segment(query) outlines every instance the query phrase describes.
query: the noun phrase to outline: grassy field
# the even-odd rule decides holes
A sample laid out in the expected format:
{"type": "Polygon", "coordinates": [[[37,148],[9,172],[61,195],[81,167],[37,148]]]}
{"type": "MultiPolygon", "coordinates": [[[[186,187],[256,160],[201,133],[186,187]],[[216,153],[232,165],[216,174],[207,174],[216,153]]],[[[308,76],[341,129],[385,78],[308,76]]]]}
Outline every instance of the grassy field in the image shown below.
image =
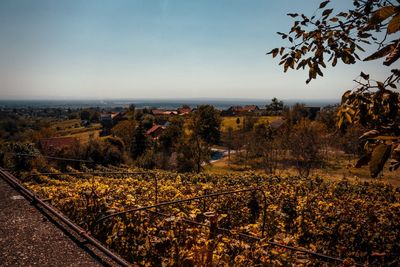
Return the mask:
{"type": "Polygon", "coordinates": [[[87,130],[82,132],[74,133],[68,135],[69,137],[73,137],[77,139],[82,143],[88,143],[91,138],[95,139],[99,138],[99,134],[101,130],[97,129],[87,129],[87,130]]]}
{"type": "Polygon", "coordinates": [[[58,131],[64,131],[66,130],[75,128],[75,126],[81,127],[80,126],[81,124],[79,119],[69,119],[71,120],[67,120],[59,121],[53,124],[51,127],[52,128],[58,131]]]}
{"type": "MultiPolygon", "coordinates": [[[[360,168],[353,167],[357,159],[351,156],[338,153],[339,154],[331,155],[326,159],[326,163],[324,167],[313,169],[310,175],[313,176],[320,176],[333,181],[337,181],[345,178],[352,181],[373,182],[377,181],[393,185],[393,186],[400,187],[400,170],[394,171],[389,171],[389,161],[385,166],[384,170],[379,178],[374,178],[370,177],[369,168],[367,165],[360,168]]],[[[251,171],[255,173],[264,173],[264,170],[260,169],[255,170],[248,166],[241,164],[237,164],[234,159],[235,155],[231,155],[231,161],[226,157],[205,167],[205,172],[211,174],[219,174],[240,173],[244,171],[251,171]]],[[[282,176],[288,176],[299,175],[294,167],[286,167],[277,170],[275,174],[282,176]]]]}
{"type": "MultiPolygon", "coordinates": [[[[226,132],[229,127],[232,127],[234,131],[235,130],[239,130],[238,129],[243,127],[243,125],[245,117],[243,116],[233,116],[231,117],[222,117],[221,130],[222,132],[226,132]],[[240,122],[241,123],[237,124],[237,120],[239,117],[240,122]]],[[[257,124],[268,123],[280,118],[280,116],[257,116],[257,124]]]]}
{"type": "Polygon", "coordinates": [[[79,119],[73,119],[71,120],[62,121],[55,123],[52,126],[53,129],[57,130],[57,134],[61,136],[73,137],[77,139],[81,142],[83,143],[87,143],[90,139],[90,138],[94,138],[95,139],[99,137],[99,134],[102,128],[100,123],[95,123],[90,125],[90,127],[82,127],[79,119]]]}

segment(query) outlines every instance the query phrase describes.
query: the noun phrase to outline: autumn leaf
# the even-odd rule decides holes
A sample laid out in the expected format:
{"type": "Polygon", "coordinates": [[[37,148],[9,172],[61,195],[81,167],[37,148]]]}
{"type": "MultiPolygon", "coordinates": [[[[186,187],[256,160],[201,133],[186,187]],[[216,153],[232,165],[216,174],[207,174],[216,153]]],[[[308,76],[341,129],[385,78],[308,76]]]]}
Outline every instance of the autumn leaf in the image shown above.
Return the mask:
{"type": "Polygon", "coordinates": [[[360,168],[365,165],[366,165],[370,162],[371,158],[371,153],[366,153],[368,154],[364,154],[361,158],[359,158],[354,166],[356,168],[360,168]]]}
{"type": "Polygon", "coordinates": [[[328,17],[331,13],[332,13],[333,9],[327,9],[323,11],[322,16],[328,17]]]}
{"type": "Polygon", "coordinates": [[[395,16],[394,16],[389,23],[387,29],[387,33],[390,34],[394,33],[400,30],[400,14],[399,14],[395,16]]]}
{"type": "Polygon", "coordinates": [[[279,48],[275,48],[273,49],[269,52],[266,54],[272,54],[273,58],[277,56],[279,52],[279,48]]]}
{"type": "Polygon", "coordinates": [[[384,6],[376,11],[371,18],[369,22],[370,24],[375,25],[376,25],[382,22],[397,12],[397,8],[394,6],[384,6]]]}
{"type": "Polygon", "coordinates": [[[398,40],[397,43],[396,47],[394,48],[386,58],[383,64],[387,66],[389,66],[400,58],[400,40],[398,40]]]}
{"type": "Polygon", "coordinates": [[[320,6],[318,7],[321,9],[325,7],[330,1],[331,0],[326,0],[328,1],[321,2],[320,6]]]}
{"type": "Polygon", "coordinates": [[[376,178],[381,171],[382,171],[384,166],[390,155],[391,145],[387,145],[382,143],[378,145],[374,148],[374,149],[371,156],[371,160],[369,164],[370,173],[373,178],[376,178]]]}
{"type": "Polygon", "coordinates": [[[388,45],[376,52],[365,58],[364,61],[368,61],[377,59],[383,57],[387,55],[393,51],[395,47],[393,44],[389,44],[391,45],[388,45]]]}
{"type": "Polygon", "coordinates": [[[362,72],[361,71],[360,75],[363,79],[368,80],[369,80],[370,75],[369,77],[369,75],[362,72]]]}

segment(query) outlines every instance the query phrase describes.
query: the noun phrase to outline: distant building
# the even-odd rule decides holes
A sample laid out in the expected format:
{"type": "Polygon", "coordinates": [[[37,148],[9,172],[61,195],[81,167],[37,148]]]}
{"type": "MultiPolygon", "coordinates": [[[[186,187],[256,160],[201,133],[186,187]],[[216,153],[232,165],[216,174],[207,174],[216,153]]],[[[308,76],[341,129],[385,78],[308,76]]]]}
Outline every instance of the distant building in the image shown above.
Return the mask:
{"type": "Polygon", "coordinates": [[[230,107],[226,110],[222,111],[221,114],[223,116],[232,116],[239,115],[240,111],[243,108],[240,106],[232,106],[230,107]]]}
{"type": "Polygon", "coordinates": [[[192,109],[189,107],[182,107],[177,109],[179,115],[186,115],[191,113],[192,109]]]}
{"type": "Polygon", "coordinates": [[[76,138],[70,137],[53,137],[55,138],[51,138],[41,139],[39,142],[41,151],[46,155],[52,155],[56,153],[58,151],[62,150],[62,149],[71,147],[79,143],[79,142],[76,138]]]}
{"type": "Polygon", "coordinates": [[[222,111],[221,114],[223,116],[234,116],[247,114],[252,113],[254,113],[260,110],[258,106],[256,105],[247,105],[243,107],[241,106],[232,106],[226,110],[222,111]]]}
{"type": "Polygon", "coordinates": [[[150,129],[146,131],[146,135],[152,137],[154,139],[158,139],[160,136],[164,131],[166,127],[161,125],[154,125],[154,126],[150,128],[150,129]]]}
{"type": "Polygon", "coordinates": [[[256,105],[248,105],[244,106],[241,110],[242,114],[243,112],[246,113],[251,113],[255,112],[259,110],[259,107],[256,105]]]}
{"type": "Polygon", "coordinates": [[[110,113],[104,113],[100,114],[100,122],[104,128],[110,128],[114,126],[119,121],[123,119],[123,114],[120,112],[112,112],[110,113]]]}
{"type": "Polygon", "coordinates": [[[178,111],[177,110],[173,110],[159,109],[153,109],[152,108],[151,113],[156,116],[159,115],[159,116],[162,115],[178,115],[178,111]]]}

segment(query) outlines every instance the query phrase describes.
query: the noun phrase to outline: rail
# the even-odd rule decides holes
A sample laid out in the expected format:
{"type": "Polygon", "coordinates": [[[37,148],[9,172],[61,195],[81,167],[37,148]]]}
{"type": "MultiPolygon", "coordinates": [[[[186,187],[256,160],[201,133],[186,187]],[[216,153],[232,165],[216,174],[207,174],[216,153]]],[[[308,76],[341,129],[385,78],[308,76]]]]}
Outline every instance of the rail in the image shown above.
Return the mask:
{"type": "Polygon", "coordinates": [[[39,204],[39,205],[52,214],[69,227],[73,230],[81,237],[98,249],[117,263],[122,266],[131,266],[131,264],[126,261],[118,255],[113,252],[107,248],[101,243],[97,240],[88,234],[85,230],[74,223],[62,214],[57,210],[43,201],[43,200],[39,198],[29,190],[22,186],[15,177],[0,167],[0,176],[8,183],[13,187],[19,191],[28,199],[35,205],[39,204]]]}
{"type": "Polygon", "coordinates": [[[52,156],[39,155],[23,153],[5,153],[8,154],[17,156],[28,157],[38,157],[40,156],[47,159],[50,159],[64,161],[79,162],[94,163],[94,161],[90,159],[90,160],[77,159],[71,158],[56,157],[52,156]]]}

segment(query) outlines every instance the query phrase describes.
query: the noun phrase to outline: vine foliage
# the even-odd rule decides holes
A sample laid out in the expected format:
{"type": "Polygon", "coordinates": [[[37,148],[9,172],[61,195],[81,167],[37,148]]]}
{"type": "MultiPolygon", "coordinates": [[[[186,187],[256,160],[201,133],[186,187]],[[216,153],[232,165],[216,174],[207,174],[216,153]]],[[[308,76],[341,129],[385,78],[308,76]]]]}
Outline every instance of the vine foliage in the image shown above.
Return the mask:
{"type": "MultiPolygon", "coordinates": [[[[359,61],[367,61],[383,59],[382,65],[393,67],[400,57],[400,0],[354,0],[352,8],[346,11],[336,11],[328,5],[332,2],[328,0],[322,2],[311,17],[302,14],[294,13],[286,14],[296,20],[288,33],[277,32],[281,37],[289,41],[290,46],[271,49],[269,53],[274,57],[280,56],[279,65],[283,65],[284,73],[289,69],[308,69],[308,76],[306,83],[323,75],[323,69],[327,68],[328,63],[335,67],[340,60],[345,64],[353,64],[359,61]],[[366,48],[376,50],[362,59],[360,55],[366,53],[366,48]]],[[[346,91],[343,95],[341,103],[337,116],[337,124],[339,128],[345,129],[348,124],[358,123],[369,129],[360,138],[366,152],[358,161],[355,166],[360,167],[369,163],[370,172],[372,177],[378,177],[388,159],[392,158],[390,169],[394,170],[400,167],[400,123],[399,114],[400,102],[399,93],[395,91],[400,80],[400,70],[392,67],[388,71],[388,77],[383,81],[372,80],[369,74],[361,72],[359,77],[355,81],[357,85],[355,89],[346,91]]]]}

